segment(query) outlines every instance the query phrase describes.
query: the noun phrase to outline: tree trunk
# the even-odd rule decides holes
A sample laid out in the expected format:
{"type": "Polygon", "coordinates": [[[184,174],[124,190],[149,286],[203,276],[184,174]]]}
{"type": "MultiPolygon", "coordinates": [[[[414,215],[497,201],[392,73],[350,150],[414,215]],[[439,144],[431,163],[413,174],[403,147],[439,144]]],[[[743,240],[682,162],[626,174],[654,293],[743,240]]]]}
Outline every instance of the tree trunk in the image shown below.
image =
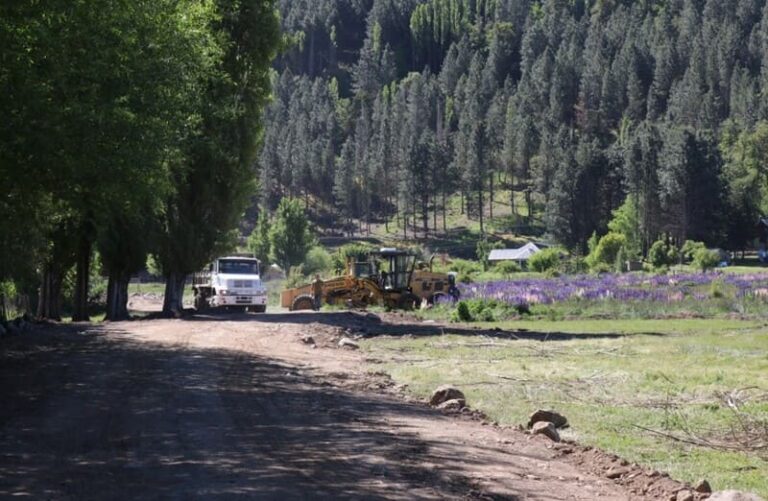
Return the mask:
{"type": "Polygon", "coordinates": [[[163,309],[162,311],[163,315],[171,317],[178,317],[182,315],[183,311],[183,294],[186,277],[185,273],[171,272],[166,275],[166,282],[163,309]]]}
{"type": "Polygon", "coordinates": [[[482,187],[478,193],[479,212],[479,216],[480,230],[481,235],[484,235],[484,220],[483,216],[484,208],[482,191],[482,187]]]}
{"type": "Polygon", "coordinates": [[[112,321],[125,320],[129,318],[127,305],[128,301],[128,289],[130,278],[127,274],[116,272],[110,272],[108,279],[106,314],[106,319],[112,321]]]}
{"type": "Polygon", "coordinates": [[[73,321],[89,321],[88,305],[89,283],[91,251],[91,243],[86,237],[82,237],[78,248],[78,252],[76,264],[76,280],[73,305],[73,321]]]}
{"type": "Polygon", "coordinates": [[[41,284],[39,292],[39,297],[37,311],[37,316],[40,318],[61,321],[61,297],[62,273],[60,269],[52,263],[48,262],[44,266],[41,284]]]}
{"type": "Polygon", "coordinates": [[[494,174],[495,173],[491,172],[490,179],[490,189],[489,208],[490,210],[489,214],[489,218],[491,219],[493,218],[493,214],[494,192],[494,174]]]}
{"type": "Polygon", "coordinates": [[[516,225],[517,219],[516,204],[515,197],[516,199],[515,183],[514,178],[512,175],[510,185],[510,209],[513,219],[516,225]]]}
{"type": "Polygon", "coordinates": [[[442,215],[443,231],[447,233],[447,207],[446,194],[445,190],[443,190],[442,195],[442,215]]]}

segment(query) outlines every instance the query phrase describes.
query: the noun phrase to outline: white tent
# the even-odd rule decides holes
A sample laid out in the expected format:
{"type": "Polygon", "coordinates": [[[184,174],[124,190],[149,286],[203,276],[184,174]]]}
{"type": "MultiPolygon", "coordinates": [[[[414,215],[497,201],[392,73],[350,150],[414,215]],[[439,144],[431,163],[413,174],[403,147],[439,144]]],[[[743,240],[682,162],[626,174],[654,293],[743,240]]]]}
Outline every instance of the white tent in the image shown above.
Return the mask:
{"type": "Polygon", "coordinates": [[[522,247],[515,249],[495,249],[490,252],[489,261],[516,261],[522,264],[522,263],[526,261],[533,255],[541,251],[541,250],[535,243],[528,243],[522,247]]]}

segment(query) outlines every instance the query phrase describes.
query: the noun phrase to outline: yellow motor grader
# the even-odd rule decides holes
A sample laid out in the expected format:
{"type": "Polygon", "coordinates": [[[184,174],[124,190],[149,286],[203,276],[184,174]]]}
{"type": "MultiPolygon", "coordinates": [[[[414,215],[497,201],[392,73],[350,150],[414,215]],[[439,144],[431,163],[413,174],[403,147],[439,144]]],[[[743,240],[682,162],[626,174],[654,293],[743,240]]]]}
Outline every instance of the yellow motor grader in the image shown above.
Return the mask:
{"type": "MultiPolygon", "coordinates": [[[[432,303],[444,300],[456,300],[459,296],[454,274],[432,272],[431,259],[429,264],[417,262],[415,255],[407,251],[390,248],[383,248],[367,255],[365,260],[349,259],[346,264],[345,275],[322,281],[322,304],[340,305],[356,308],[364,308],[370,305],[378,305],[393,309],[412,309],[419,306],[424,301],[432,303]]],[[[292,311],[313,309],[315,307],[314,284],[309,284],[284,290],[281,294],[281,306],[292,311]]]]}

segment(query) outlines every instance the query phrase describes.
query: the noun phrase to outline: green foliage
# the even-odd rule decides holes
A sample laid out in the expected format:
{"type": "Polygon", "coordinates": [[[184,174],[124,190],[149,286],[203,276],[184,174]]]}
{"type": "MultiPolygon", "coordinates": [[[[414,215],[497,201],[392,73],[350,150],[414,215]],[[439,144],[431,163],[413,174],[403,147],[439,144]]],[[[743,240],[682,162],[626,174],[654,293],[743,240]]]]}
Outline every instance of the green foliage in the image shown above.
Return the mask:
{"type": "Polygon", "coordinates": [[[494,265],[494,270],[507,277],[522,271],[520,267],[516,262],[512,261],[502,261],[494,265]]]}
{"type": "Polygon", "coordinates": [[[148,273],[155,277],[159,277],[163,276],[162,268],[158,260],[154,257],[155,256],[151,254],[147,256],[145,267],[148,273]]]}
{"type": "Polygon", "coordinates": [[[491,250],[496,249],[502,248],[503,244],[500,242],[489,243],[487,239],[483,238],[478,241],[476,247],[476,256],[482,267],[482,271],[488,271],[490,264],[489,257],[491,250]]]}
{"type": "Polygon", "coordinates": [[[332,267],[336,274],[340,274],[344,272],[346,268],[348,259],[352,258],[356,261],[364,261],[373,248],[369,245],[360,243],[351,243],[340,247],[332,257],[332,267]]]}
{"type": "Polygon", "coordinates": [[[718,251],[701,248],[695,251],[692,264],[698,269],[704,272],[716,268],[720,262],[720,256],[718,251]]]}
{"type": "Polygon", "coordinates": [[[623,248],[626,259],[637,259],[641,256],[642,246],[642,240],[640,230],[640,226],[639,209],[635,197],[628,196],[620,208],[614,211],[612,220],[608,223],[608,227],[611,233],[623,235],[624,239],[623,248]]]}
{"type": "Polygon", "coordinates": [[[696,254],[699,250],[706,249],[706,245],[702,242],[699,242],[690,240],[686,240],[680,252],[684,260],[689,262],[694,260],[696,254]]]}
{"type": "Polygon", "coordinates": [[[478,299],[463,300],[458,303],[456,308],[451,314],[451,321],[456,322],[492,322],[507,319],[516,315],[529,312],[527,306],[523,305],[511,305],[503,301],[491,299],[478,299]]]}
{"type": "Polygon", "coordinates": [[[726,293],[726,287],[724,281],[721,279],[716,279],[711,282],[709,290],[709,297],[715,299],[719,299],[725,297],[726,293]]]}
{"type": "Polygon", "coordinates": [[[679,259],[679,253],[676,247],[670,244],[665,240],[659,240],[654,242],[648,253],[648,260],[652,267],[658,270],[666,268],[675,264],[679,259]]]}
{"type": "Polygon", "coordinates": [[[309,250],[304,261],[303,268],[306,275],[311,277],[317,274],[323,274],[332,270],[334,264],[332,255],[324,248],[319,246],[315,246],[309,250]]]}
{"type": "Polygon", "coordinates": [[[481,264],[475,261],[461,259],[453,259],[448,268],[448,271],[452,271],[457,273],[457,281],[464,283],[472,283],[474,275],[479,274],[482,270],[481,264]]]}
{"type": "Polygon", "coordinates": [[[269,260],[271,252],[270,229],[270,223],[268,214],[266,210],[262,210],[259,214],[256,226],[247,240],[248,249],[253,253],[255,257],[261,261],[262,267],[266,268],[269,264],[269,260]]]}
{"type": "Polygon", "coordinates": [[[309,227],[309,223],[300,201],[286,198],[281,201],[276,212],[270,233],[270,241],[273,258],[283,269],[288,270],[292,267],[303,263],[308,252],[314,243],[314,238],[309,227]]]}
{"type": "Polygon", "coordinates": [[[545,272],[558,268],[560,264],[562,250],[558,248],[548,248],[536,253],[529,258],[528,263],[529,268],[533,271],[540,272],[545,272]]]}
{"type": "Polygon", "coordinates": [[[285,281],[285,287],[288,288],[298,287],[307,283],[308,279],[304,269],[303,265],[289,267],[291,268],[287,270],[287,277],[285,281]]]}
{"type": "Polygon", "coordinates": [[[468,303],[465,301],[460,301],[457,305],[456,309],[452,315],[451,320],[455,322],[472,322],[473,318],[470,312],[468,303]]]}
{"type": "Polygon", "coordinates": [[[600,238],[594,249],[586,259],[591,268],[601,265],[615,266],[619,254],[624,255],[622,250],[626,244],[626,237],[620,233],[610,232],[600,238]]]}

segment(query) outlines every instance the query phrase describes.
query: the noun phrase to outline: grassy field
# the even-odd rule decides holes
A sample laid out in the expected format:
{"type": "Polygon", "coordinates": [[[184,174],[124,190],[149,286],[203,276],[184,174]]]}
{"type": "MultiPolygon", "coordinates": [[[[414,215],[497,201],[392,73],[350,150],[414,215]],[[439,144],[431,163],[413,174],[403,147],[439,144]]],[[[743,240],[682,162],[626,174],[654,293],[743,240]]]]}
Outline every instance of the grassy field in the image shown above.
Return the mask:
{"type": "Polygon", "coordinates": [[[471,406],[482,410],[499,423],[512,425],[526,422],[528,415],[537,408],[554,408],[567,416],[572,427],[564,432],[565,437],[596,446],[692,482],[705,478],[717,489],[733,488],[752,491],[768,497],[768,323],[757,321],[709,320],[615,320],[517,321],[497,325],[517,332],[518,339],[451,335],[416,338],[377,338],[364,342],[364,350],[380,361],[397,382],[408,384],[411,391],[423,397],[441,383],[454,383],[463,389],[471,406]],[[527,339],[533,333],[551,333],[546,341],[527,339]],[[741,451],[742,443],[756,447],[762,440],[763,450],[741,451]],[[729,407],[728,401],[737,406],[738,412],[729,407]]]}

